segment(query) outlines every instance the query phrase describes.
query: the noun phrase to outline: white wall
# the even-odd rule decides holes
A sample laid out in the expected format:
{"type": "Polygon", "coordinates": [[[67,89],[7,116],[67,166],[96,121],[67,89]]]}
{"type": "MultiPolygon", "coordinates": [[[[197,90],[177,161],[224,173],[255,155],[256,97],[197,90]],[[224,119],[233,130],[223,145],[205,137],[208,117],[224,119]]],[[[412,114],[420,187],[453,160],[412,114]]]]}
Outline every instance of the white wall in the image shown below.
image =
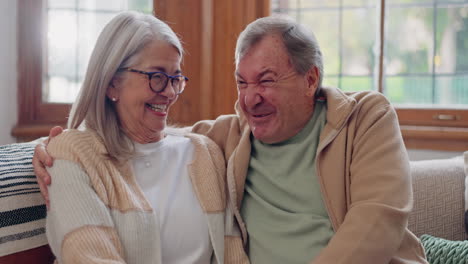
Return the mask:
{"type": "Polygon", "coordinates": [[[16,61],[17,59],[16,38],[17,0],[0,0],[0,62],[0,145],[16,142],[15,140],[11,135],[11,131],[17,121],[17,65],[16,61]]]}

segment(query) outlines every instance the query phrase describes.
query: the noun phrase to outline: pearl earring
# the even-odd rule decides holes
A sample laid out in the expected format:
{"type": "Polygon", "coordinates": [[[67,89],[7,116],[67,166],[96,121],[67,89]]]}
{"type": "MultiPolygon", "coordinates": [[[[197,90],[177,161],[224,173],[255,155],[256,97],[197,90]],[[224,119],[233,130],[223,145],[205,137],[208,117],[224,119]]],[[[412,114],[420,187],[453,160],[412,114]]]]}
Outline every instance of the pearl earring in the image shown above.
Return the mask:
{"type": "Polygon", "coordinates": [[[116,100],[118,99],[114,97],[113,96],[111,100],[114,102],[118,101],[116,100]]]}

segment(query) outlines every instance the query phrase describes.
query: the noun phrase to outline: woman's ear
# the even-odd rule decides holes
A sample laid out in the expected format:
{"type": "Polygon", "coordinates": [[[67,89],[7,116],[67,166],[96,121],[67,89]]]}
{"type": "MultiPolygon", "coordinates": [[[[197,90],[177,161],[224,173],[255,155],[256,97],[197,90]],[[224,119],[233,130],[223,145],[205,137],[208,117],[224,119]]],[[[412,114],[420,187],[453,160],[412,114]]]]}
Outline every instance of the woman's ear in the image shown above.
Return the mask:
{"type": "Polygon", "coordinates": [[[114,78],[110,83],[106,91],[106,95],[110,100],[114,102],[118,101],[118,89],[115,87],[114,82],[114,78]]]}
{"type": "Polygon", "coordinates": [[[315,66],[313,66],[306,74],[306,79],[307,85],[306,92],[306,96],[311,97],[313,97],[318,87],[320,74],[318,68],[315,66]]]}

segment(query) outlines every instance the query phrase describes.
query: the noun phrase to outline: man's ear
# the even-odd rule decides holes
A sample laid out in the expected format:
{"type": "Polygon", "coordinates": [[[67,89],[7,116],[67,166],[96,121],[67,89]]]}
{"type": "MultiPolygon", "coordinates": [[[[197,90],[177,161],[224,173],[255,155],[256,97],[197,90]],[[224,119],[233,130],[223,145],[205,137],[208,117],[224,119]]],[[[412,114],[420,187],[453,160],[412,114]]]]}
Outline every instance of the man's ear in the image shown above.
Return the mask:
{"type": "Polygon", "coordinates": [[[307,89],[306,94],[306,95],[311,97],[314,96],[319,84],[320,74],[320,73],[317,67],[315,66],[313,66],[306,74],[307,89]]]}

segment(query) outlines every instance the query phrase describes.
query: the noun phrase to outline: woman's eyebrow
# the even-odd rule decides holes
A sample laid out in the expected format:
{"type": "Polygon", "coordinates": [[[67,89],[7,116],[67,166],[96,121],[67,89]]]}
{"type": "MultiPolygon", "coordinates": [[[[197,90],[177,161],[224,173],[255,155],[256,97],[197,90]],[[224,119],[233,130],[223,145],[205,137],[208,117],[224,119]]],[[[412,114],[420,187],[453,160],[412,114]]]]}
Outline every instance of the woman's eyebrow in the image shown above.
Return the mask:
{"type": "MultiPolygon", "coordinates": [[[[162,72],[167,73],[166,68],[159,66],[153,66],[148,69],[152,72],[162,72]]],[[[182,73],[181,69],[178,69],[173,72],[174,73],[169,73],[170,74],[177,74],[175,75],[182,73]]]]}

